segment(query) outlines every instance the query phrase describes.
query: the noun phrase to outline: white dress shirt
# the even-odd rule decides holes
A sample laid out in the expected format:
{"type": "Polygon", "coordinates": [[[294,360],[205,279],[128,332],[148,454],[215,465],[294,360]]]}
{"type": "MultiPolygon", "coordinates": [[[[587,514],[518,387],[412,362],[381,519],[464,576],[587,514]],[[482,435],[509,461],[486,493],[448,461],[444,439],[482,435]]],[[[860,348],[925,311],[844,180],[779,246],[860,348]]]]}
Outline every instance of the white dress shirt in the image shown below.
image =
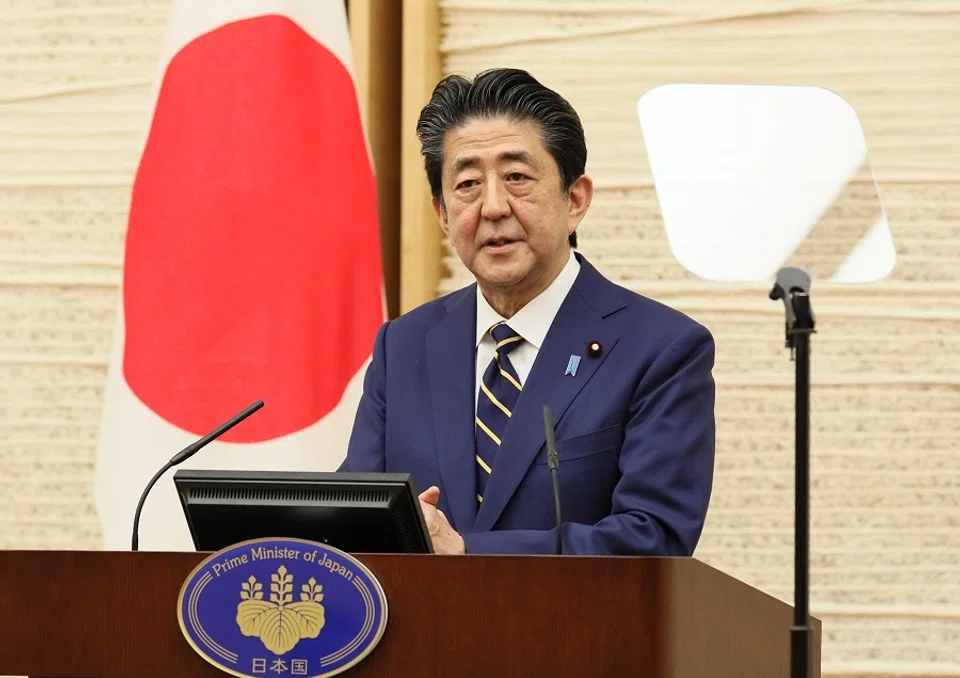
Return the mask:
{"type": "Polygon", "coordinates": [[[561,305],[572,287],[580,269],[580,265],[571,249],[569,260],[550,286],[529,302],[510,319],[505,319],[489,305],[480,288],[477,292],[476,353],[475,409],[483,375],[494,355],[495,343],[487,330],[499,322],[506,322],[513,331],[523,337],[523,341],[507,355],[510,362],[516,370],[522,384],[526,381],[545,337],[561,305]]]}

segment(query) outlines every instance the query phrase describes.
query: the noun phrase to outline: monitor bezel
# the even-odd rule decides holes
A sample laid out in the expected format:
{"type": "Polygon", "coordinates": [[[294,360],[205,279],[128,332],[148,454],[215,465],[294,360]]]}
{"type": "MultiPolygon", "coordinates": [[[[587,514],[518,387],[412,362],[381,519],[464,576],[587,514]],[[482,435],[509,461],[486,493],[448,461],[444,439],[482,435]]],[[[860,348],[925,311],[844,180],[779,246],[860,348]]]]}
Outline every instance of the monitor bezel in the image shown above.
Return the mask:
{"type": "MultiPolygon", "coordinates": [[[[208,486],[219,486],[241,485],[245,487],[290,487],[299,485],[352,486],[360,485],[401,487],[401,496],[411,505],[418,535],[425,548],[424,554],[434,554],[432,542],[413,479],[410,473],[382,472],[345,472],[253,470],[181,469],[173,475],[175,490],[195,549],[199,550],[196,531],[184,490],[187,485],[201,484],[208,486]]],[[[262,537],[269,538],[269,534],[262,537]]]]}

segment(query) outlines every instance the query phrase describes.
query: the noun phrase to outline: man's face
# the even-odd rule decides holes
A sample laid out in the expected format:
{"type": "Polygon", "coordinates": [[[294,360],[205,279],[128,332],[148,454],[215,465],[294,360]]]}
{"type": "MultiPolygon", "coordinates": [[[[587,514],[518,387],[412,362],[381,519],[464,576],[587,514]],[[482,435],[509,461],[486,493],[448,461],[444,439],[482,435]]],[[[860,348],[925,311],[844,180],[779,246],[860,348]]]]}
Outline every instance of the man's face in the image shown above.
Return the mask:
{"type": "Polygon", "coordinates": [[[437,200],[433,200],[444,232],[450,239],[460,258],[487,294],[525,295],[524,303],[547,287],[561,270],[569,257],[568,237],[580,222],[592,196],[592,185],[587,177],[581,177],[571,188],[569,198],[563,197],[558,167],[541,141],[536,123],[528,121],[516,122],[501,118],[474,120],[448,133],[445,140],[442,174],[442,190],[446,211],[445,217],[437,200]]]}

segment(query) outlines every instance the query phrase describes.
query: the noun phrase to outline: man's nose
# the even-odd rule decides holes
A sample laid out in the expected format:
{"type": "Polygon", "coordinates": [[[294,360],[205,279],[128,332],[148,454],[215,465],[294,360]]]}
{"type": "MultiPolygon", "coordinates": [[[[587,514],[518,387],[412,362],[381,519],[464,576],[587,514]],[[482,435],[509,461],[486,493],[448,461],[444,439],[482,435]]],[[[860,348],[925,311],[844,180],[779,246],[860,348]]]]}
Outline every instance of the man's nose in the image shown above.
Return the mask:
{"type": "Polygon", "coordinates": [[[483,200],[481,212],[483,218],[493,221],[501,219],[509,215],[510,208],[507,191],[500,181],[494,181],[486,182],[484,189],[482,200],[483,200]]]}

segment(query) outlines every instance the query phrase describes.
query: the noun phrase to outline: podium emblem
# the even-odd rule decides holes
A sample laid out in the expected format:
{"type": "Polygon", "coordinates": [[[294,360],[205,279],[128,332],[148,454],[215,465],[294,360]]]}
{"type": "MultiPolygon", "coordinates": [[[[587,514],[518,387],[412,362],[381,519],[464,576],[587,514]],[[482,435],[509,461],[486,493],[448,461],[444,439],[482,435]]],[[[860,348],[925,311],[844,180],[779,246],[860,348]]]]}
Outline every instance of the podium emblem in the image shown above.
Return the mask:
{"type": "Polygon", "coordinates": [[[328,545],[297,539],[278,538],[244,541],[210,555],[195,568],[183,583],[178,600],[178,619],[185,639],[198,654],[228,674],[253,678],[257,676],[304,676],[318,678],[340,674],[364,659],[380,641],[387,623],[387,603],[382,587],[374,575],[357,559],[328,545]]]}

